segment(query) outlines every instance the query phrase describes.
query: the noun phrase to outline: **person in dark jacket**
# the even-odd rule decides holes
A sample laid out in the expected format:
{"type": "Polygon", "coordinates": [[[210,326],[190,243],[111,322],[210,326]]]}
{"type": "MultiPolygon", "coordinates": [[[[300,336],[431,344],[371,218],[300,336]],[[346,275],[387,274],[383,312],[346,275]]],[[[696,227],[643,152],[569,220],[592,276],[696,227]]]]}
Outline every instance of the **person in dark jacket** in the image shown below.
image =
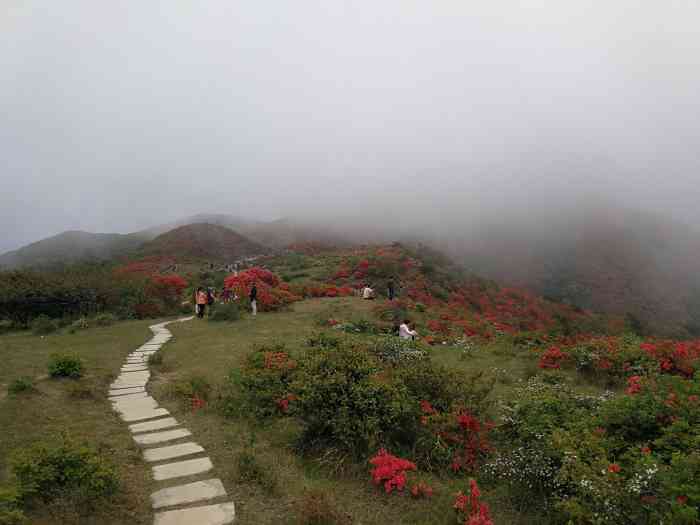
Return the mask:
{"type": "Polygon", "coordinates": [[[251,307],[252,315],[256,317],[257,311],[257,287],[255,282],[253,282],[250,292],[249,296],[251,307]]]}
{"type": "Polygon", "coordinates": [[[395,295],[395,291],[394,284],[393,280],[389,280],[387,284],[387,292],[388,298],[390,301],[394,299],[395,295]]]}

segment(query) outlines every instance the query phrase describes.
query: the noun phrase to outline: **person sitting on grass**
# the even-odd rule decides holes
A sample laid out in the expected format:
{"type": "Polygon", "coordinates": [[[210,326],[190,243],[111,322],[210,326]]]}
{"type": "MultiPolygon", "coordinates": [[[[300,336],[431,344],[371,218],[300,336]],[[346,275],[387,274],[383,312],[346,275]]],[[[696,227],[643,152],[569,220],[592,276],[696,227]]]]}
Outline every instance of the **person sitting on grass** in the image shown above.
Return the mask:
{"type": "Polygon", "coordinates": [[[418,335],[417,331],[411,328],[411,324],[409,320],[405,319],[403,323],[399,327],[399,338],[404,339],[414,340],[418,335]]]}

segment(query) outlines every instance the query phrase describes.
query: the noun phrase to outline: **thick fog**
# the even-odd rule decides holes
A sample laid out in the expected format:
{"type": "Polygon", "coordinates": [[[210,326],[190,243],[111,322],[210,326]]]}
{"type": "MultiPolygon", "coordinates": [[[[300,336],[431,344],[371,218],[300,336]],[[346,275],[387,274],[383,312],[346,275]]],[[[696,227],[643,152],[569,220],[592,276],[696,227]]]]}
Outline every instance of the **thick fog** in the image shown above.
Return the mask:
{"type": "Polygon", "coordinates": [[[410,0],[294,2],[212,1],[208,2],[42,1],[5,2],[0,20],[0,177],[0,252],[67,229],[125,233],[200,212],[229,213],[262,220],[282,217],[351,218],[429,232],[541,217],[544,211],[566,212],[607,203],[664,214],[690,224],[700,224],[700,118],[700,33],[700,4],[696,0],[563,2],[559,0],[414,2],[410,0]]]}

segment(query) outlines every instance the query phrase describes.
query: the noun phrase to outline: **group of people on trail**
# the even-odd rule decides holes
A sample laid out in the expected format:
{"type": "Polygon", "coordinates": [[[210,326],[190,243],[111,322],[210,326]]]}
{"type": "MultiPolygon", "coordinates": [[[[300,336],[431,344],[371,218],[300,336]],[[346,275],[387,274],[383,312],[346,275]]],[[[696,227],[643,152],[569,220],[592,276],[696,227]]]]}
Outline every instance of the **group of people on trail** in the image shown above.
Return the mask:
{"type": "MultiPolygon", "coordinates": [[[[217,296],[216,291],[210,287],[208,288],[198,287],[194,295],[196,314],[199,319],[204,317],[207,306],[211,306],[216,302],[217,296]]],[[[249,293],[249,298],[251,310],[253,316],[257,316],[257,287],[254,281],[249,293]]],[[[238,300],[238,296],[233,293],[230,289],[225,288],[220,295],[221,303],[226,304],[233,300],[238,300]]]]}

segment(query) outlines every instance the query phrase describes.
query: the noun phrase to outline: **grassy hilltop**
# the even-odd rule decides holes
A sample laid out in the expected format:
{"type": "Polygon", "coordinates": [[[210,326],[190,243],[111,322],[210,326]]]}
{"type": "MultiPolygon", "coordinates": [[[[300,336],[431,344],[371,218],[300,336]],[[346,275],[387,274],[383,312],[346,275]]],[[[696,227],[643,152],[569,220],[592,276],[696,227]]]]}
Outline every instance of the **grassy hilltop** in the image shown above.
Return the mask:
{"type": "MultiPolygon", "coordinates": [[[[440,254],[423,247],[392,245],[336,249],[321,245],[298,244],[286,253],[253,260],[236,276],[194,259],[180,261],[151,256],[120,263],[99,275],[114,275],[117,282],[159,282],[166,292],[149,308],[134,309],[138,317],[191,312],[190,291],[198,285],[232,288],[242,299],[233,305],[216,305],[205,319],[171,326],[174,336],[153,366],[149,391],[189,428],[209,454],[237,509],[239,523],[356,524],[541,523],[696,523],[700,499],[695,480],[700,476],[699,342],[642,338],[625,319],[598,315],[463,273],[440,254]],[[403,317],[415,322],[421,341],[401,342],[391,331],[403,317]],[[247,313],[246,294],[253,279],[258,282],[259,314],[255,319],[247,313]],[[355,290],[370,282],[378,292],[375,301],[360,300],[355,290]],[[399,296],[392,302],[385,297],[388,280],[393,281],[399,296]]],[[[117,320],[104,314],[69,323],[50,318],[44,337],[14,330],[0,337],[0,352],[8,366],[2,371],[0,485],[17,490],[16,453],[31,443],[68,430],[72,442],[89,441],[119,484],[97,507],[74,508],[81,489],[59,490],[47,507],[32,493],[0,501],[0,524],[4,508],[27,515],[32,523],[150,523],[148,468],[106,402],[106,390],[125,355],[147,338],[148,320],[117,320]],[[47,365],[56,351],[81,359],[84,369],[80,379],[53,379],[46,375],[47,365]]],[[[117,314],[128,317],[130,310],[121,302],[117,314]]]]}

